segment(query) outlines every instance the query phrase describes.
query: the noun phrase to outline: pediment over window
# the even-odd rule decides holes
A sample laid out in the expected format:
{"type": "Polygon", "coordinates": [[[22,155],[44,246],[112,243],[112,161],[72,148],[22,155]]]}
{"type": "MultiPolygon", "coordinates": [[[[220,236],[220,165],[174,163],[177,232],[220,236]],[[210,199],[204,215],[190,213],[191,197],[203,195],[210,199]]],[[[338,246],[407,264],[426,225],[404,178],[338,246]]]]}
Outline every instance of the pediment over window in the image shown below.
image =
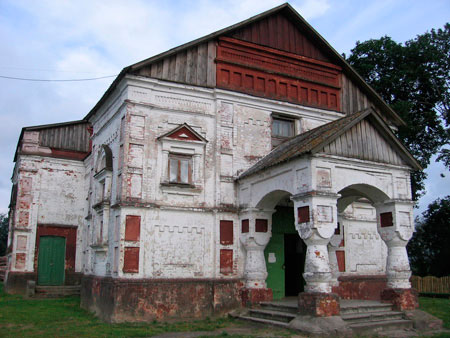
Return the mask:
{"type": "Polygon", "coordinates": [[[190,141],[207,142],[207,140],[186,123],[180,125],[174,129],[158,137],[158,139],[172,139],[184,141],[190,141]]]}

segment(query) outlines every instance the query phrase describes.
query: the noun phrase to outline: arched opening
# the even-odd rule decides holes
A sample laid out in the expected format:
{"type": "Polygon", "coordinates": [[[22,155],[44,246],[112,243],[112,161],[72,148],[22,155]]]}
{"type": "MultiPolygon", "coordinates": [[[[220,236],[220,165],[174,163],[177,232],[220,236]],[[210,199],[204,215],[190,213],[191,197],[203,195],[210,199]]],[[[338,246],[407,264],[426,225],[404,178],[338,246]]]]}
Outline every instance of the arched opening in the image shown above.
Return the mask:
{"type": "Polygon", "coordinates": [[[331,241],[330,245],[336,245],[336,247],[330,249],[330,255],[335,253],[336,257],[330,257],[330,261],[336,260],[336,265],[335,269],[338,269],[339,275],[353,276],[362,275],[384,275],[386,265],[387,249],[377,230],[377,216],[375,204],[384,202],[389,199],[388,195],[376,187],[365,184],[355,184],[346,187],[339,191],[340,197],[337,202],[338,212],[338,222],[339,226],[335,233],[339,236],[339,241],[331,241]]]}
{"type": "Polygon", "coordinates": [[[272,289],[274,299],[279,299],[291,296],[297,296],[300,292],[304,291],[304,283],[303,275],[306,250],[306,245],[300,237],[295,227],[294,211],[293,204],[290,198],[291,194],[285,191],[279,190],[270,193],[263,197],[257,206],[260,208],[275,209],[275,211],[272,215],[272,235],[270,240],[266,247],[264,252],[268,276],[266,281],[267,287],[272,289]]]}

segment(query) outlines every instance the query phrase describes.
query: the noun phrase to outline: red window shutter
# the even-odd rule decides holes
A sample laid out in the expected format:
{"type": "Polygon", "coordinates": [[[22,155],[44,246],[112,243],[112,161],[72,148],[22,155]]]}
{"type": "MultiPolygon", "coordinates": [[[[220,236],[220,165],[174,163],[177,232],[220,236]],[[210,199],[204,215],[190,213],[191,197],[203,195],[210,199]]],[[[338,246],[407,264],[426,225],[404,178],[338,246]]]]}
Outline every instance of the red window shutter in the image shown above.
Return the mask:
{"type": "Polygon", "coordinates": [[[310,221],[309,208],[309,206],[298,207],[298,223],[305,223],[310,221]]]}
{"type": "Polygon", "coordinates": [[[127,247],[125,248],[124,257],[124,261],[123,272],[128,273],[138,273],[139,271],[139,247],[127,247]]]}
{"type": "Polygon", "coordinates": [[[255,232],[267,232],[268,230],[268,221],[265,219],[256,219],[255,228],[255,232]]]}
{"type": "Polygon", "coordinates": [[[336,251],[336,257],[337,259],[339,272],[345,272],[345,251],[336,251]]]}
{"type": "Polygon", "coordinates": [[[220,244],[225,245],[229,245],[233,244],[233,221],[221,220],[220,223],[220,244]]]}
{"type": "Polygon", "coordinates": [[[244,233],[248,233],[249,231],[249,220],[247,219],[243,220],[242,219],[241,228],[241,232],[244,233]]]}
{"type": "Polygon", "coordinates": [[[227,249],[221,249],[220,252],[220,273],[225,275],[230,274],[233,272],[233,250],[227,249]]]}
{"type": "Polygon", "coordinates": [[[139,241],[140,239],[141,216],[126,215],[125,237],[125,241],[139,241]]]}
{"type": "Polygon", "coordinates": [[[381,213],[380,216],[380,223],[381,227],[388,227],[393,226],[393,219],[392,212],[387,212],[385,213],[381,213]]]}

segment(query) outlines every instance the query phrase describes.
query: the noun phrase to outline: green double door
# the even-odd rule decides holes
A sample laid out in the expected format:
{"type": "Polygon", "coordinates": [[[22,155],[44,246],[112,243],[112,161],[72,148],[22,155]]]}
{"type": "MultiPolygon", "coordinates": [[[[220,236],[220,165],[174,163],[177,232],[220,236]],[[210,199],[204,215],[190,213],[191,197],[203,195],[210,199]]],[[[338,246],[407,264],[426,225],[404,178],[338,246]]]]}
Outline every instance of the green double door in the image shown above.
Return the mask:
{"type": "Polygon", "coordinates": [[[274,299],[280,299],[289,296],[297,296],[299,292],[303,292],[304,281],[302,275],[304,269],[304,265],[306,246],[299,236],[294,225],[294,215],[293,208],[285,207],[277,207],[272,219],[272,237],[265,250],[266,267],[268,272],[267,283],[267,287],[272,289],[274,299]]]}
{"type": "Polygon", "coordinates": [[[39,240],[38,270],[38,285],[64,285],[64,280],[65,254],[66,241],[65,237],[49,236],[41,236],[39,240]]]}

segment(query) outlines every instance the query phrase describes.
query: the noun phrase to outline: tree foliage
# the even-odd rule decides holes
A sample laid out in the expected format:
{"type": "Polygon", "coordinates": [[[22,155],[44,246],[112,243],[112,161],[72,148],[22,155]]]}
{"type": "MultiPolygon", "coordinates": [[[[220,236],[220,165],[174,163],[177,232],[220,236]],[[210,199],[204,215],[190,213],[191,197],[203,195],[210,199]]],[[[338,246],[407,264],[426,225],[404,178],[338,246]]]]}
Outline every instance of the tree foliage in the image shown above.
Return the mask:
{"type": "Polygon", "coordinates": [[[7,244],[9,225],[8,216],[5,214],[1,213],[0,216],[0,256],[4,256],[6,254],[7,244]]]}
{"type": "Polygon", "coordinates": [[[416,231],[413,237],[408,244],[408,252],[413,273],[421,276],[432,275],[437,277],[450,275],[450,263],[449,265],[450,253],[450,195],[442,199],[438,199],[429,205],[427,210],[423,212],[422,217],[416,218],[416,231]]]}
{"type": "MultiPolygon", "coordinates": [[[[363,42],[357,42],[347,60],[357,71],[408,125],[399,128],[397,135],[424,168],[428,166],[433,155],[438,154],[438,159],[450,169],[450,150],[442,147],[449,144],[450,137],[450,23],[446,23],[443,29],[432,30],[402,44],[394,41],[388,36],[363,42]]],[[[427,175],[423,172],[415,172],[412,177],[413,193],[413,199],[417,200],[424,192],[424,180],[427,175]]]]}

